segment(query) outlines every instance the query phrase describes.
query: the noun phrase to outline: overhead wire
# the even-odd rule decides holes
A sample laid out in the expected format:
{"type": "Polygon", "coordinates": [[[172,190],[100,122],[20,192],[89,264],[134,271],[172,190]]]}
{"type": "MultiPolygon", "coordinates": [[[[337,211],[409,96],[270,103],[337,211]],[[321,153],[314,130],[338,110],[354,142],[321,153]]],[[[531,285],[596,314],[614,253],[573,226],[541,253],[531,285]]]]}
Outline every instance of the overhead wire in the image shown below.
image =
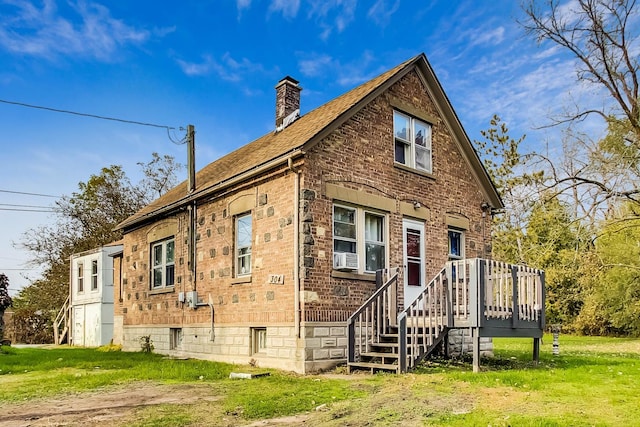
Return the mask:
{"type": "Polygon", "coordinates": [[[14,194],[27,195],[43,197],[60,198],[61,198],[61,196],[49,195],[50,194],[35,193],[25,192],[6,190],[1,190],[0,188],[0,192],[5,193],[10,193],[14,194]]]}
{"type": "Polygon", "coordinates": [[[144,126],[167,129],[167,131],[177,129],[170,126],[151,123],[118,118],[86,113],[76,112],[76,111],[60,109],[25,103],[0,99],[1,104],[2,103],[30,108],[38,109],[55,112],[75,115],[119,122],[144,126]]]}

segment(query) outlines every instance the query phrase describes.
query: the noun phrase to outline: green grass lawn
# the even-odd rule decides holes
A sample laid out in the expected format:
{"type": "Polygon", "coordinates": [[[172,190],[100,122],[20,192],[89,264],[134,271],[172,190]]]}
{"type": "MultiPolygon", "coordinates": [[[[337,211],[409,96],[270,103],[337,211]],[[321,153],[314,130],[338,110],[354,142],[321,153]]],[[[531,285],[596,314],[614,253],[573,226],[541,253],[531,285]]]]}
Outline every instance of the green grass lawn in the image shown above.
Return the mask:
{"type": "Polygon", "coordinates": [[[562,336],[560,340],[560,356],[552,356],[551,336],[545,336],[539,365],[532,364],[531,339],[495,339],[494,344],[496,358],[483,360],[482,372],[473,374],[469,362],[440,360],[426,363],[413,373],[402,375],[389,374],[338,376],[333,375],[301,376],[269,369],[270,376],[249,380],[229,380],[230,371],[266,371],[255,368],[195,360],[173,360],[154,354],[113,352],[76,348],[4,348],[0,354],[0,406],[39,399],[57,398],[73,393],[102,392],[143,383],[199,385],[220,399],[191,405],[158,405],[139,409],[126,423],[140,426],[187,425],[232,425],[255,420],[307,413],[306,425],[341,426],[396,426],[451,426],[617,426],[640,425],[640,339],[562,336]],[[326,411],[313,411],[320,405],[326,405],[326,411]]]}

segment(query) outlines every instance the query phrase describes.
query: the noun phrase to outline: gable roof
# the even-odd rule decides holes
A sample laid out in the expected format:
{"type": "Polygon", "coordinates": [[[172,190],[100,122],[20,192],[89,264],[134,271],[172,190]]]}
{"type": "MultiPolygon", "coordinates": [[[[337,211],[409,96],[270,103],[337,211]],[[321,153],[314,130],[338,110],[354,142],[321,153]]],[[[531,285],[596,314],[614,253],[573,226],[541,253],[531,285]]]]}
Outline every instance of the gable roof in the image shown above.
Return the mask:
{"type": "Polygon", "coordinates": [[[239,148],[204,167],[196,175],[196,190],[189,195],[186,180],[118,225],[118,229],[131,228],[154,217],[178,208],[270,167],[274,167],[302,154],[305,147],[318,141],[347,120],[361,108],[417,66],[420,70],[442,110],[443,115],[478,180],[488,202],[495,208],[503,207],[502,201],[469,140],[424,54],[420,54],[406,61],[302,116],[281,131],[269,133],[239,148]]]}

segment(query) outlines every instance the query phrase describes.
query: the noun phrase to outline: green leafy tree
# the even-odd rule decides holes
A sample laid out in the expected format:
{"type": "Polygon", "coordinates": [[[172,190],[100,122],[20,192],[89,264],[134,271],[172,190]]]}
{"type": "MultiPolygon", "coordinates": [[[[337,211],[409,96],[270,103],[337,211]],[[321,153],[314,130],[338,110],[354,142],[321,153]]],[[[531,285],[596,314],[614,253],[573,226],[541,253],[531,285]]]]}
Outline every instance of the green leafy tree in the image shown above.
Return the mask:
{"type": "Polygon", "coordinates": [[[629,205],[618,217],[609,219],[595,241],[595,249],[592,262],[593,267],[590,275],[586,276],[585,285],[586,292],[585,305],[577,321],[577,327],[579,331],[587,334],[628,335],[640,336],[640,221],[635,205],[629,205]]]}
{"type": "Polygon", "coordinates": [[[540,174],[533,172],[526,173],[523,161],[527,158],[520,153],[520,147],[525,138],[524,135],[516,139],[510,136],[508,126],[498,115],[494,115],[490,121],[490,128],[480,132],[484,139],[473,141],[486,169],[502,198],[505,207],[504,211],[496,212],[492,219],[492,254],[495,259],[516,263],[523,261],[523,238],[530,211],[536,198],[531,196],[532,183],[540,174]]]}
{"type": "Polygon", "coordinates": [[[588,251],[583,242],[585,237],[581,235],[580,223],[571,216],[570,209],[557,198],[547,200],[543,199],[532,208],[524,237],[523,250],[524,261],[528,264],[545,270],[546,290],[546,316],[549,324],[559,323],[568,329],[572,329],[575,318],[579,314],[583,304],[582,284],[580,280],[583,267],[582,255],[588,251]]]}
{"type": "Polygon", "coordinates": [[[0,273],[0,340],[2,340],[4,336],[4,319],[3,319],[5,311],[7,308],[11,307],[12,303],[12,299],[8,292],[9,280],[7,276],[3,273],[0,273]]]}

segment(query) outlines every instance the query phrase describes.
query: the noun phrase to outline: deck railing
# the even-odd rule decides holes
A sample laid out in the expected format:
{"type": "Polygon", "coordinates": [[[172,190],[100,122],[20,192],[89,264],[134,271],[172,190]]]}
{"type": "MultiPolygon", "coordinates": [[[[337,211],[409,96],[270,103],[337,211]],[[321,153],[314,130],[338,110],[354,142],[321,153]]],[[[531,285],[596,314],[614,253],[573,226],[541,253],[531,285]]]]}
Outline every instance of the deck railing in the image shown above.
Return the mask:
{"type": "Polygon", "coordinates": [[[395,326],[397,317],[398,307],[397,303],[398,279],[398,269],[382,270],[380,276],[383,283],[376,291],[347,321],[348,339],[348,362],[357,362],[360,354],[368,352],[370,344],[379,341],[381,335],[387,332],[390,326],[395,326]]]}
{"type": "Polygon", "coordinates": [[[400,373],[413,368],[437,346],[451,328],[473,328],[476,337],[481,328],[490,328],[494,331],[501,328],[517,328],[542,331],[545,325],[544,310],[544,272],[530,267],[477,258],[451,261],[432,279],[416,299],[408,304],[404,310],[398,312],[398,269],[386,271],[387,280],[348,320],[348,362],[357,362],[360,354],[368,352],[370,345],[380,342],[381,335],[389,333],[390,327],[398,327],[398,363],[400,373]]]}
{"type": "Polygon", "coordinates": [[[478,328],[489,326],[496,328],[517,328],[544,329],[544,272],[530,267],[477,258],[449,261],[446,265],[425,288],[421,294],[398,315],[398,328],[400,337],[399,360],[401,373],[414,367],[435,348],[450,328],[478,328]]]}
{"type": "Polygon", "coordinates": [[[482,260],[485,264],[484,269],[484,280],[479,283],[479,287],[484,305],[483,316],[482,320],[488,321],[494,319],[502,320],[511,319],[512,327],[520,327],[524,323],[534,323],[539,325],[540,329],[544,329],[544,272],[524,265],[513,265],[492,260],[486,261],[482,260]]]}
{"type": "Polygon", "coordinates": [[[450,288],[447,284],[447,271],[443,268],[425,288],[423,292],[398,315],[398,327],[399,341],[398,356],[400,372],[404,372],[415,367],[440,340],[452,321],[451,317],[454,313],[451,302],[450,288]]]}

